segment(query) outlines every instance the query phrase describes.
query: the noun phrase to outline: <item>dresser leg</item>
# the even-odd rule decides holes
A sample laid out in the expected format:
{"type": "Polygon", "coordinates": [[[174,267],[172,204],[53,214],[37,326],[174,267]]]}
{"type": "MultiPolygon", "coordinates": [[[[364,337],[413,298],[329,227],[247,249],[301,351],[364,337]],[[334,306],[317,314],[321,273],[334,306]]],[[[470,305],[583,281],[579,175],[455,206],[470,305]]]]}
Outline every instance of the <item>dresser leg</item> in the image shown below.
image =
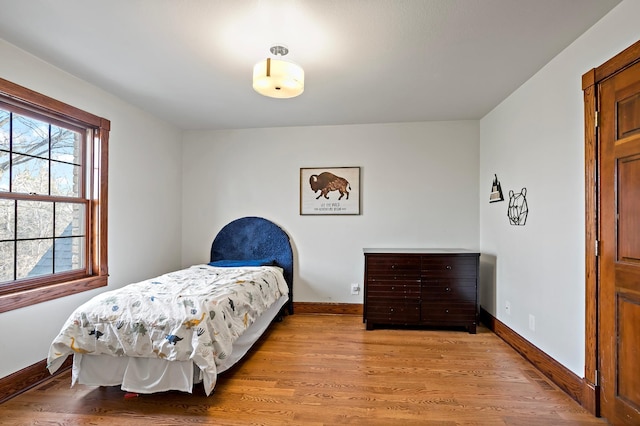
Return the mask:
{"type": "Polygon", "coordinates": [[[468,332],[471,334],[476,334],[476,325],[475,323],[469,326],[468,327],[468,332]]]}

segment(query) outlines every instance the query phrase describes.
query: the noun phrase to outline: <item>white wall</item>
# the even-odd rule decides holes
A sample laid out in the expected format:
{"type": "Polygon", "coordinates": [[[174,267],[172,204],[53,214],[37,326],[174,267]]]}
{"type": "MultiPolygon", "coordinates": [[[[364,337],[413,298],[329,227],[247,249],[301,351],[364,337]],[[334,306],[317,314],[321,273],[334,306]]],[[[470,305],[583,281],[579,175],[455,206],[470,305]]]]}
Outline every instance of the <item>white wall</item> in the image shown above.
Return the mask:
{"type": "Polygon", "coordinates": [[[475,121],[255,129],[206,132],[187,132],[183,137],[183,266],[208,260],[211,241],[219,229],[228,222],[243,216],[261,216],[276,222],[290,235],[295,253],[294,302],[325,302],[362,303],[362,295],[351,296],[349,283],[362,283],[364,271],[363,247],[452,247],[478,249],[479,236],[478,187],[479,123],[475,121]],[[300,167],[338,167],[361,166],[361,216],[303,216],[299,215],[300,167]]]}
{"type": "Polygon", "coordinates": [[[584,373],[585,279],[584,166],[583,96],[580,77],[590,69],[596,67],[640,39],[640,27],[637,22],[640,11],[640,1],[626,0],[606,16],[480,121],[480,243],[482,252],[481,305],[508,326],[581,377],[584,373]],[[488,199],[494,172],[498,175],[504,191],[527,188],[529,215],[525,226],[510,226],[506,215],[507,202],[489,204],[488,199]],[[535,332],[529,329],[529,314],[535,315],[535,332]],[[505,312],[506,301],[511,302],[511,315],[505,312]]]}
{"type": "MultiPolygon", "coordinates": [[[[180,131],[123,102],[111,95],[47,64],[0,39],[0,77],[110,120],[111,126],[109,152],[109,289],[178,268],[180,264],[180,232],[181,221],[180,194],[181,190],[180,131]]],[[[1,378],[46,358],[50,344],[73,309],[90,297],[106,289],[102,288],[0,314],[0,341],[4,342],[0,366],[1,378]]]]}

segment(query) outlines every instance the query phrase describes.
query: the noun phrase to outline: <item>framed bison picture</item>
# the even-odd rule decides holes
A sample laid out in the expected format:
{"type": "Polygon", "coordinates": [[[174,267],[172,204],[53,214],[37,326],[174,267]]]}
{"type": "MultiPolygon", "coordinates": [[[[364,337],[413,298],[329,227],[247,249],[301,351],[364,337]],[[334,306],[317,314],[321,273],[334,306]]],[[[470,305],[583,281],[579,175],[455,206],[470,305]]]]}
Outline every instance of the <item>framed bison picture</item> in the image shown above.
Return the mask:
{"type": "Polygon", "coordinates": [[[300,215],[360,215],[360,167],[337,167],[333,168],[300,168],[300,215]]]}

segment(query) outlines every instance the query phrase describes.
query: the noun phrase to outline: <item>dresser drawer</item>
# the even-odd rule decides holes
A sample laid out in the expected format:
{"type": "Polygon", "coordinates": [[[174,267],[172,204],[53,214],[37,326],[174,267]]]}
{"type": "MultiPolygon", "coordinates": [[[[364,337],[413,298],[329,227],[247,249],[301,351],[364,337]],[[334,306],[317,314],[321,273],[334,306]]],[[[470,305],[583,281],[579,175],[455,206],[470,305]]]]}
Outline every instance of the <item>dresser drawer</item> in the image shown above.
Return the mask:
{"type": "Polygon", "coordinates": [[[477,257],[463,256],[434,256],[430,257],[423,257],[421,264],[421,276],[426,279],[433,277],[456,278],[464,277],[475,278],[477,274],[477,257]]]}
{"type": "Polygon", "coordinates": [[[449,324],[453,325],[457,323],[466,323],[475,322],[476,316],[476,311],[475,304],[471,303],[456,302],[450,303],[427,302],[423,302],[421,306],[421,321],[433,324],[449,324]]]}
{"type": "Polygon", "coordinates": [[[402,279],[405,277],[411,277],[420,278],[421,262],[420,256],[395,256],[373,255],[368,255],[366,258],[366,271],[368,279],[375,279],[393,277],[396,279],[402,279]]]}
{"type": "Polygon", "coordinates": [[[367,328],[371,328],[373,323],[390,324],[414,324],[420,321],[421,312],[419,303],[415,301],[414,302],[395,299],[391,299],[381,303],[369,303],[367,307],[367,328]]]}
{"type": "Polygon", "coordinates": [[[378,281],[368,280],[366,286],[367,297],[375,298],[384,297],[382,298],[405,297],[417,299],[421,296],[421,285],[420,280],[406,280],[398,281],[386,279],[386,280],[381,279],[378,281]]]}
{"type": "Polygon", "coordinates": [[[441,280],[423,280],[421,290],[421,300],[428,302],[465,302],[475,304],[477,299],[477,290],[475,280],[469,279],[461,279],[454,281],[443,279],[441,280]]]}

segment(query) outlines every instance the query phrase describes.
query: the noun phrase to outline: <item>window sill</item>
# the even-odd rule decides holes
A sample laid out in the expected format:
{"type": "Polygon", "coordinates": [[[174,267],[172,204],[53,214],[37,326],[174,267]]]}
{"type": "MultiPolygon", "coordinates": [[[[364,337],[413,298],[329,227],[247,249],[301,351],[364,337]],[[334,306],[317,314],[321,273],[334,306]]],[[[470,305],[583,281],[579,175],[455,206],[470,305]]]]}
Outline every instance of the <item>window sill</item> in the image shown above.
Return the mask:
{"type": "Polygon", "coordinates": [[[107,275],[98,275],[72,281],[40,287],[35,289],[15,292],[0,296],[0,313],[6,312],[51,300],[106,286],[107,284],[107,275]]]}

